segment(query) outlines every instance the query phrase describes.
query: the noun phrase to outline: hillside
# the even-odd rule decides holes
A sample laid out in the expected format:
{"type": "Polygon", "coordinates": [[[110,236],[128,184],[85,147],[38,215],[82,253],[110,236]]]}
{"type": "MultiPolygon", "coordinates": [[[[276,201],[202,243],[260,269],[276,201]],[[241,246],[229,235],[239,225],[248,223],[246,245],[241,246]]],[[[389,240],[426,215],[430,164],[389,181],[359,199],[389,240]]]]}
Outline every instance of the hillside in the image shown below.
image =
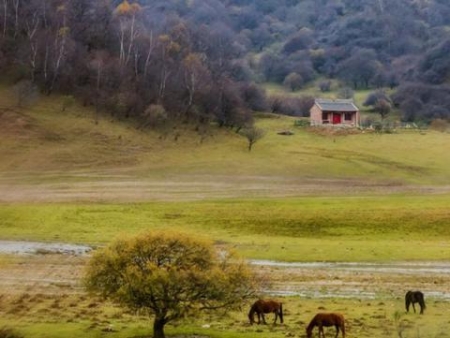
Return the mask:
{"type": "Polygon", "coordinates": [[[447,190],[450,179],[450,155],[447,150],[450,134],[433,131],[400,131],[390,134],[379,134],[368,132],[344,132],[336,133],[295,126],[296,118],[265,114],[256,118],[256,125],[265,131],[265,136],[257,142],[250,153],[247,149],[247,140],[232,130],[213,125],[201,136],[193,125],[181,124],[168,131],[139,130],[129,121],[118,121],[103,114],[96,124],[94,111],[75,105],[61,113],[62,98],[54,96],[42,98],[29,108],[17,108],[7,100],[7,90],[3,88],[0,115],[0,176],[4,200],[90,199],[145,199],[222,197],[241,196],[292,196],[310,194],[331,194],[410,191],[434,186],[433,191],[447,190]],[[284,137],[277,132],[291,130],[293,135],[284,137]]]}
{"type": "MultiPolygon", "coordinates": [[[[351,98],[353,92],[365,90],[367,94],[376,94],[369,108],[394,109],[402,121],[428,124],[438,119],[449,120],[448,103],[450,99],[450,65],[448,54],[450,47],[450,4],[444,1],[389,0],[197,0],[73,1],[64,0],[43,6],[40,1],[22,1],[8,7],[6,2],[0,20],[0,70],[4,80],[15,86],[25,96],[36,90],[47,94],[60,93],[76,97],[84,103],[119,118],[132,118],[142,126],[191,121],[206,126],[212,121],[223,126],[240,128],[252,122],[252,112],[273,110],[274,97],[264,91],[265,87],[273,85],[290,89],[299,100],[303,91],[313,87],[326,97],[334,90],[341,98],[351,98]]],[[[283,109],[287,115],[307,116],[312,98],[302,98],[300,103],[283,109]]]]}

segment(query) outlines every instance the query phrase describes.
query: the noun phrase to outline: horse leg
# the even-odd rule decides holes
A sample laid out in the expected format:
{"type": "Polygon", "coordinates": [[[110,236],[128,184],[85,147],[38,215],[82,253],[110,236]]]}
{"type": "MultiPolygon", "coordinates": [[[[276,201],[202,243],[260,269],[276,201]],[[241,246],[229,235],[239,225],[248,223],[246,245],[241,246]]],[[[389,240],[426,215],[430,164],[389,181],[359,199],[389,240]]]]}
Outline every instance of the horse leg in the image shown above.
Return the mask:
{"type": "Polygon", "coordinates": [[[416,313],[415,304],[416,303],[412,302],[412,306],[414,311],[414,313],[416,313]]]}
{"type": "Polygon", "coordinates": [[[262,320],[264,324],[267,324],[265,318],[264,313],[261,313],[262,320]]]}
{"type": "Polygon", "coordinates": [[[278,312],[276,311],[275,310],[274,315],[275,315],[274,324],[276,324],[278,316],[278,312]]]}
{"type": "Polygon", "coordinates": [[[419,303],[420,307],[420,314],[423,314],[423,304],[421,303],[419,303]]]}
{"type": "Polygon", "coordinates": [[[336,333],[335,338],[337,338],[339,333],[339,325],[335,325],[336,331],[336,333]]]}
{"type": "Polygon", "coordinates": [[[319,325],[319,338],[321,337],[325,338],[323,326],[321,325],[319,325]]]}

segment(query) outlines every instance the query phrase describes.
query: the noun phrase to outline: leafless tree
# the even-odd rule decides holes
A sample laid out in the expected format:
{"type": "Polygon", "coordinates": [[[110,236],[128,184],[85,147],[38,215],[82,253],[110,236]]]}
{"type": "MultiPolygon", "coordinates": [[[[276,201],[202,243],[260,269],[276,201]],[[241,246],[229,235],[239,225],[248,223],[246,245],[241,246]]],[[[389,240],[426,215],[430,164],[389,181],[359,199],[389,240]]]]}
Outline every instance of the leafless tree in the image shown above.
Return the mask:
{"type": "Polygon", "coordinates": [[[265,131],[262,129],[253,126],[243,129],[242,132],[243,136],[245,136],[248,141],[248,151],[251,151],[254,144],[265,136],[265,131]]]}

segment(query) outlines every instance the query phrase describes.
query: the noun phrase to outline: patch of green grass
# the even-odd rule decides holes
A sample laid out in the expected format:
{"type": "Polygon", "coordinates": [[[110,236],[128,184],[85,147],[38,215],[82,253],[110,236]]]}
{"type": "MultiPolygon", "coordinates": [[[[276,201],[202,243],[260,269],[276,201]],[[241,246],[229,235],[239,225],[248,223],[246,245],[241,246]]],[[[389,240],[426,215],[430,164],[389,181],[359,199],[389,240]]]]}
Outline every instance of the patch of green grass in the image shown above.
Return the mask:
{"type": "MultiPolygon", "coordinates": [[[[284,324],[272,325],[273,314],[266,315],[267,325],[248,325],[247,313],[250,303],[246,304],[242,310],[223,315],[217,313],[212,315],[200,314],[179,322],[168,323],[165,330],[168,337],[191,336],[204,336],[218,338],[232,338],[236,337],[253,338],[269,335],[276,338],[289,337],[305,337],[305,327],[317,312],[341,312],[345,318],[347,335],[351,337],[373,338],[390,337],[445,337],[450,327],[447,319],[450,314],[448,303],[428,299],[428,305],[425,315],[411,313],[405,314],[402,298],[389,296],[368,300],[327,298],[319,299],[292,297],[281,298],[284,309],[284,324]]],[[[115,315],[111,315],[111,305],[99,303],[97,308],[87,311],[83,307],[86,301],[81,301],[81,305],[67,313],[63,310],[54,312],[51,305],[54,300],[50,297],[41,308],[47,310],[34,315],[32,311],[22,313],[20,317],[13,314],[2,315],[0,326],[6,325],[26,337],[40,338],[105,337],[123,338],[151,336],[151,318],[126,314],[121,317],[116,316],[121,310],[115,309],[115,315]]],[[[326,336],[334,336],[335,328],[325,328],[326,336]]],[[[27,300],[31,309],[38,305],[32,300],[27,300]]],[[[72,298],[64,300],[62,305],[68,305],[70,301],[77,301],[72,298]]],[[[317,327],[313,333],[317,335],[317,327]]]]}
{"type": "Polygon", "coordinates": [[[132,234],[151,229],[172,229],[206,236],[219,243],[226,243],[241,252],[245,257],[293,261],[335,260],[340,261],[383,261],[409,259],[418,260],[423,259],[428,260],[447,259],[450,254],[449,206],[450,195],[416,196],[390,195],[386,196],[346,197],[321,197],[245,200],[225,200],[194,202],[161,202],[126,204],[22,204],[0,205],[0,219],[1,237],[5,239],[20,239],[106,244],[119,235],[132,234]]]}

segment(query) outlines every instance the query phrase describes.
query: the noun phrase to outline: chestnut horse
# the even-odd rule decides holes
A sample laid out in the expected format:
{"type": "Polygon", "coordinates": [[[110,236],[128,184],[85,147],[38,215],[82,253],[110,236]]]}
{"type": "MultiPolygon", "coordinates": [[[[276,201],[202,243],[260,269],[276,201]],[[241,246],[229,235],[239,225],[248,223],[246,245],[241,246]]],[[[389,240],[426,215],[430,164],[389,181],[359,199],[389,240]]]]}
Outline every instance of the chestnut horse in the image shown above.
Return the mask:
{"type": "Polygon", "coordinates": [[[312,338],[312,332],[315,326],[317,326],[319,331],[319,338],[322,336],[324,338],[325,336],[324,332],[323,327],[335,326],[336,332],[335,338],[337,338],[340,330],[341,330],[343,338],[345,338],[345,321],[343,315],[338,313],[317,313],[313,318],[309,324],[306,329],[306,333],[308,338],[312,338]]]}
{"type": "Polygon", "coordinates": [[[420,314],[423,314],[423,312],[426,307],[423,293],[419,291],[408,291],[405,296],[405,303],[406,311],[409,312],[409,307],[411,303],[415,314],[416,312],[415,305],[413,304],[418,303],[419,303],[420,307],[420,314]]]}
{"type": "Polygon", "coordinates": [[[248,317],[250,321],[250,325],[254,323],[254,314],[256,313],[258,317],[258,324],[262,323],[261,322],[261,317],[263,323],[266,324],[264,313],[274,313],[275,317],[274,324],[276,323],[278,316],[280,319],[280,323],[283,323],[283,314],[282,303],[274,300],[267,300],[259,299],[252,305],[249,312],[248,317]]]}

